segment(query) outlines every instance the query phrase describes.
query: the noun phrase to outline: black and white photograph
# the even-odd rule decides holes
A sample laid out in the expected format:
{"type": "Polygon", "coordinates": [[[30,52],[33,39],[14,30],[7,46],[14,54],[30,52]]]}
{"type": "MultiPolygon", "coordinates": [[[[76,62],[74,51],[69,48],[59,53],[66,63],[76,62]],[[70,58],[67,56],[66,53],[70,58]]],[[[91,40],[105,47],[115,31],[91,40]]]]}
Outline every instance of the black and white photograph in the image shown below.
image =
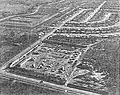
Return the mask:
{"type": "Polygon", "coordinates": [[[120,0],[0,0],[0,95],[120,95],[120,0]]]}

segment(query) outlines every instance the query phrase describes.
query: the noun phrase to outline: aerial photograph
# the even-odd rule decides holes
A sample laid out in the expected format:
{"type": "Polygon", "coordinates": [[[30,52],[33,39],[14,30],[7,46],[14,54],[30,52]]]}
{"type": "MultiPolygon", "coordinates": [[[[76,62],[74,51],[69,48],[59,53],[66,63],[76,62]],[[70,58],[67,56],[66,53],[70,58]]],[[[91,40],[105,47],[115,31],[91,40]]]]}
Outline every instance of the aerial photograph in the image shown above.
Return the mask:
{"type": "Polygon", "coordinates": [[[120,0],[0,0],[0,95],[120,95],[120,31],[120,0]]]}

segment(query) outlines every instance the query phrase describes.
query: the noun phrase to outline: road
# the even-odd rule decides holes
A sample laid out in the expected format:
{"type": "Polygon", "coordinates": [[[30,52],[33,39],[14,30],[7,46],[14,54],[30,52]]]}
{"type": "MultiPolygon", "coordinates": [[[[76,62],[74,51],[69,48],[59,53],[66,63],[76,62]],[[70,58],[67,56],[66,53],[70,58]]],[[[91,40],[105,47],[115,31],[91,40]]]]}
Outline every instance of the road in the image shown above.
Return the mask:
{"type": "Polygon", "coordinates": [[[32,15],[37,13],[41,6],[42,5],[38,6],[36,10],[32,13],[26,14],[14,15],[10,16],[0,19],[0,22],[2,22],[9,19],[21,16],[25,16],[32,15]]]}
{"type": "MultiPolygon", "coordinates": [[[[43,23],[47,21],[60,14],[61,13],[57,13],[55,14],[41,22],[42,23],[39,23],[31,28],[35,29],[33,28],[38,28],[40,25],[41,27],[45,25],[43,23]]],[[[74,9],[71,10],[60,16],[62,17],[58,18],[56,18],[55,20],[51,21],[54,22],[60,19],[67,14],[73,11],[74,9]]],[[[50,22],[50,23],[51,23],[52,22],[50,22]]]]}
{"type": "MultiPolygon", "coordinates": [[[[71,17],[69,18],[65,21],[58,27],[54,28],[54,30],[47,34],[39,40],[37,41],[32,45],[26,49],[24,50],[19,54],[14,57],[2,66],[1,69],[3,69],[7,67],[10,62],[11,62],[15,63],[19,61],[21,59],[21,55],[24,56],[25,56],[30,52],[40,45],[41,44],[43,44],[40,42],[55,32],[56,30],[61,28],[66,22],[71,20],[71,17]],[[14,62],[13,61],[14,59],[14,62]]],[[[49,20],[49,19],[53,19],[51,18],[55,16],[59,14],[57,13],[52,16],[46,19],[42,22],[34,27],[33,29],[37,27],[41,24],[49,20]]],[[[81,10],[79,14],[78,12],[77,15],[75,13],[76,16],[81,13],[81,10]]],[[[75,16],[74,15],[74,17],[75,17],[75,16]]],[[[73,18],[73,17],[72,16],[72,18],[73,18]]],[[[14,66],[14,65],[13,64],[13,66],[14,66]]]]}
{"type": "MultiPolygon", "coordinates": [[[[17,79],[15,80],[25,81],[25,83],[28,82],[29,83],[33,83],[33,85],[37,84],[35,85],[42,85],[40,83],[42,82],[39,80],[34,79],[21,76],[9,73],[7,73],[2,69],[6,68],[6,67],[9,63],[10,62],[14,62],[13,66],[16,62],[17,62],[18,62],[20,58],[18,58],[22,55],[20,54],[23,54],[22,57],[25,56],[32,51],[32,50],[41,45],[41,41],[45,39],[49,36],[53,34],[56,30],[60,29],[63,25],[69,21],[70,21],[75,18],[75,17],[81,13],[82,13],[83,10],[79,10],[78,12],[74,14],[70,17],[64,21],[63,22],[62,24],[61,24],[52,31],[51,32],[47,34],[35,43],[21,53],[19,54],[10,61],[7,63],[1,68],[0,67],[0,71],[2,74],[3,75],[7,76],[11,78],[11,77],[17,79]],[[17,61],[15,60],[17,59],[17,61]]],[[[55,88],[59,88],[65,90],[66,89],[68,91],[72,91],[70,92],[77,91],[75,92],[85,93],[89,95],[93,95],[94,93],[81,90],[79,90],[71,88],[64,86],[53,84],[48,82],[44,82],[43,80],[42,84],[47,84],[45,85],[51,86],[55,88]]],[[[94,95],[98,95],[100,94],[96,94],[94,95]]]]}
{"type": "Polygon", "coordinates": [[[64,33],[55,33],[52,35],[61,35],[71,37],[75,37],[88,36],[95,36],[100,37],[113,36],[120,36],[120,32],[117,32],[113,33],[95,33],[91,34],[93,33],[87,34],[88,33],[84,34],[82,34],[78,33],[80,34],[68,33],[70,34],[64,33]]]}
{"type": "MultiPolygon", "coordinates": [[[[43,5],[39,5],[34,12],[26,14],[19,14],[10,16],[0,19],[0,22],[2,22],[9,19],[16,17],[23,16],[27,16],[36,14],[42,6],[43,5]]],[[[61,0],[57,2],[48,3],[47,5],[49,5],[59,3],[64,1],[66,0],[61,0]]]]}
{"type": "Polygon", "coordinates": [[[89,17],[88,15],[88,18],[83,22],[88,22],[92,17],[93,19],[93,17],[101,8],[107,1],[104,1],[99,7],[94,10],[94,13],[93,11],[89,17]]]}
{"type": "Polygon", "coordinates": [[[47,87],[52,90],[55,90],[61,92],[66,93],[66,89],[68,93],[66,94],[71,93],[73,93],[73,95],[77,95],[75,94],[77,93],[81,94],[80,93],[84,95],[99,95],[101,94],[97,94],[95,93],[82,90],[79,90],[72,88],[67,87],[63,85],[58,85],[48,82],[43,81],[30,78],[25,78],[27,77],[20,76],[13,74],[7,73],[2,70],[2,72],[0,69],[0,73],[4,73],[5,74],[1,76],[7,77],[6,76],[9,78],[14,78],[14,79],[19,81],[20,82],[29,84],[38,86],[39,87],[47,88],[47,87]]]}
{"type": "Polygon", "coordinates": [[[91,24],[96,23],[101,23],[107,21],[110,17],[112,13],[107,13],[103,19],[102,20],[90,22],[91,24]]]}
{"type": "MultiPolygon", "coordinates": [[[[52,35],[56,30],[60,29],[67,22],[71,20],[77,16],[78,15],[82,12],[82,10],[79,11],[78,13],[75,14],[66,20],[67,20],[63,21],[63,23],[59,27],[57,27],[54,30],[44,36],[44,37],[41,38],[42,38],[26,49],[22,52],[20,54],[17,55],[1,67],[1,69],[3,69],[6,68],[7,65],[8,65],[8,63],[12,62],[14,60],[16,62],[19,61],[19,59],[21,58],[21,54],[22,56],[26,56],[29,52],[31,52],[34,48],[38,47],[41,43],[41,41],[48,37],[48,36],[52,35]],[[16,61],[16,60],[18,60],[16,61]],[[24,54],[24,55],[23,55],[24,54]],[[20,57],[20,58],[19,58],[20,57]],[[18,58],[18,59],[17,59],[18,58]]],[[[53,16],[45,20],[46,21],[53,17],[53,16]]],[[[57,15],[57,14],[54,14],[57,15]]]]}
{"type": "MultiPolygon", "coordinates": [[[[83,74],[82,71],[81,71],[77,73],[76,72],[77,68],[76,67],[78,64],[75,65],[73,69],[73,70],[69,76],[70,77],[66,77],[67,79],[65,85],[59,85],[48,82],[43,81],[18,75],[10,73],[7,73],[7,72],[3,70],[12,62],[12,66],[11,64],[10,67],[14,67],[18,61],[22,59],[22,58],[26,56],[39,46],[42,46],[42,41],[51,35],[58,35],[56,34],[62,35],[76,37],[86,36],[90,36],[105,37],[111,35],[115,36],[119,35],[120,37],[120,33],[119,32],[113,33],[98,33],[98,32],[94,34],[79,34],[67,33],[69,34],[63,33],[55,33],[56,30],[61,29],[68,29],[68,32],[71,29],[81,30],[81,29],[93,30],[96,32],[97,30],[101,30],[99,31],[102,32],[102,29],[106,28],[107,29],[120,25],[120,23],[115,24],[115,25],[104,27],[72,27],[64,27],[64,25],[72,20],[77,16],[81,14],[86,9],[82,9],[80,10],[76,13],[72,15],[66,19],[66,17],[64,21],[64,17],[67,13],[68,14],[74,10],[74,9],[72,10],[67,12],[59,17],[56,15],[59,15],[59,13],[57,13],[48,18],[44,20],[40,23],[32,27],[34,32],[34,29],[44,26],[44,22],[48,21],[56,16],[59,18],[54,20],[55,21],[59,20],[63,17],[64,22],[63,20],[57,27],[49,27],[48,25],[48,28],[52,28],[54,29],[42,37],[36,42],[32,45],[30,46],[19,54],[13,58],[0,68],[0,76],[2,76],[13,79],[14,79],[16,83],[16,81],[21,82],[32,85],[39,86],[37,87],[49,88],[49,89],[58,91],[68,93],[68,92],[73,94],[70,95],[76,95],[76,92],[80,93],[77,95],[101,95],[99,94],[93,93],[88,91],[73,89],[75,88],[69,88],[68,85],[72,80],[75,74],[77,75],[79,73],[79,75],[83,74]],[[42,25],[43,23],[43,26],[42,25]]],[[[73,62],[73,64],[76,60],[80,61],[82,60],[89,49],[96,44],[100,43],[98,42],[96,42],[96,43],[88,45],[86,49],[85,49],[83,53],[82,54],[80,50],[80,52],[78,56],[77,56],[73,62]]],[[[86,17],[85,23],[89,22],[94,16],[101,8],[106,2],[105,0],[98,8],[97,7],[94,11],[87,19],[86,17]]],[[[41,6],[38,6],[36,10],[32,13],[28,14],[23,14],[22,16],[34,15],[35,14],[38,12],[41,6]]],[[[0,19],[0,22],[16,17],[22,15],[12,15],[14,16],[5,17],[7,18],[0,19]]],[[[106,20],[110,17],[111,13],[110,13],[106,15],[106,17],[102,20],[97,22],[97,23],[99,23],[106,20]]],[[[96,23],[96,22],[92,22],[92,23],[96,23]]],[[[24,65],[24,64],[25,63],[21,64],[24,65]]],[[[52,4],[47,4],[50,5],[52,4]]],[[[84,33],[86,32],[85,30],[84,33]]],[[[65,0],[61,0],[63,1],[65,0]]],[[[78,22],[77,24],[79,24],[78,22]]],[[[72,25],[74,26],[74,24],[72,25]]]]}
{"type": "MultiPolygon", "coordinates": [[[[99,30],[106,29],[106,30],[110,28],[113,28],[119,25],[118,24],[117,22],[115,25],[108,26],[96,27],[69,27],[65,26],[64,28],[64,26],[60,28],[63,29],[75,29],[79,30],[83,29],[92,30],[99,30]]],[[[48,27],[51,28],[58,28],[56,27],[48,27]]]]}
{"type": "MultiPolygon", "coordinates": [[[[87,48],[84,50],[83,54],[80,52],[78,56],[75,58],[75,60],[81,61],[84,58],[85,55],[89,49],[94,45],[95,45],[101,42],[101,41],[95,42],[96,43],[90,44],[87,46],[87,48]]],[[[78,73],[81,73],[83,75],[82,73],[85,73],[81,71],[81,72],[78,72],[76,73],[76,70],[77,70],[77,65],[79,65],[79,62],[74,66],[75,68],[74,67],[72,72],[71,75],[68,78],[65,84],[65,86],[67,86],[69,82],[70,83],[75,76],[75,75],[78,75],[78,73]]],[[[88,71],[85,72],[88,73],[88,71]]],[[[75,62],[75,61],[74,61],[75,62]]],[[[80,74],[79,75],[80,75],[80,74]]]]}
{"type": "Polygon", "coordinates": [[[62,28],[63,25],[69,21],[70,21],[74,18],[81,13],[82,13],[83,10],[78,11],[77,13],[70,17],[66,20],[62,22],[62,24],[57,27],[51,32],[44,36],[41,40],[43,40],[54,33],[55,31],[61,28],[62,28]]]}
{"type": "MultiPolygon", "coordinates": [[[[87,23],[93,24],[94,23],[101,23],[107,20],[108,20],[112,13],[107,13],[103,19],[98,21],[86,22],[87,23]]],[[[72,21],[69,23],[78,24],[82,24],[83,23],[84,25],[84,21],[82,22],[72,21]]]]}

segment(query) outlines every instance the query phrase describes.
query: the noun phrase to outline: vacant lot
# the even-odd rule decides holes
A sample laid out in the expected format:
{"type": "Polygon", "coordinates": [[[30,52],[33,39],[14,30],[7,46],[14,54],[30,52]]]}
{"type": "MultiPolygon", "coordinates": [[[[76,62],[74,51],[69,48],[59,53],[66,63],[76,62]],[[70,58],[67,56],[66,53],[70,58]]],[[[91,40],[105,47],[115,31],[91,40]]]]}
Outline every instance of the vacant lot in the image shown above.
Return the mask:
{"type": "Polygon", "coordinates": [[[94,69],[95,68],[100,71],[103,71],[108,73],[108,78],[104,80],[106,84],[106,85],[109,89],[110,95],[118,95],[117,92],[118,94],[119,84],[119,73],[120,57],[120,38],[114,38],[110,40],[107,40],[103,41],[95,46],[91,49],[89,49],[84,58],[86,58],[90,60],[91,60],[91,59],[95,61],[94,65],[94,69]]]}

